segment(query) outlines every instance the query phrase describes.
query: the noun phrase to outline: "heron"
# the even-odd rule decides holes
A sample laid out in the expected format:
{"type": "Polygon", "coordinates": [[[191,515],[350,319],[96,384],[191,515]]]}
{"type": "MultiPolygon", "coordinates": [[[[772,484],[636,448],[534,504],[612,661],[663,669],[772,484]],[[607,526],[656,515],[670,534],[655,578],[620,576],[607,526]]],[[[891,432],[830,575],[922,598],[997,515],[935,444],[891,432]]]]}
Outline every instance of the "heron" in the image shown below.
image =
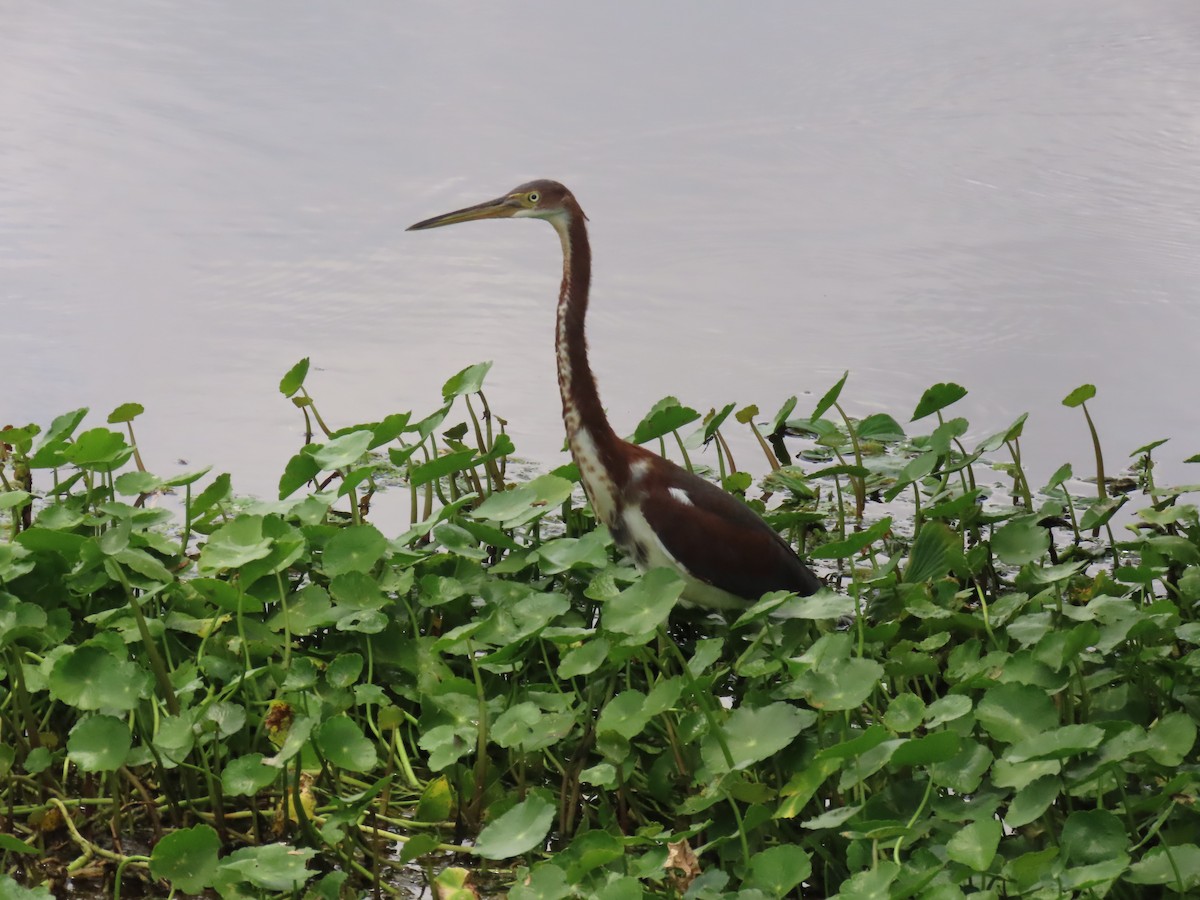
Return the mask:
{"type": "Polygon", "coordinates": [[[595,518],[609,529],[615,544],[643,571],[658,567],[673,568],[684,580],[683,600],[715,610],[744,608],[770,591],[782,590],[811,596],[822,584],[785,540],[750,507],[711,482],[646,449],[621,439],[613,429],[602,406],[589,359],[584,325],[589,302],[592,260],[586,225],[587,218],[571,190],[555,180],[533,180],[497,198],[418,222],[407,230],[422,230],[483,219],[528,218],[547,220],[561,238],[563,271],[557,307],[555,342],[557,370],[567,442],[595,518]]]}

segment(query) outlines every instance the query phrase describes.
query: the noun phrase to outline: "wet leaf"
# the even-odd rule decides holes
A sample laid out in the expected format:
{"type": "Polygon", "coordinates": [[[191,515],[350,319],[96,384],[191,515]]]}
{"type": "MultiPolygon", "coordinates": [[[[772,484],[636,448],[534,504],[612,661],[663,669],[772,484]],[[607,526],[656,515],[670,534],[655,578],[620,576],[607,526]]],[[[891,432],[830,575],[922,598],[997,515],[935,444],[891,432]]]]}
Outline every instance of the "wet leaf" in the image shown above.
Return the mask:
{"type": "Polygon", "coordinates": [[[422,822],[442,822],[450,819],[455,805],[454,792],[447,777],[443,775],[433,779],[425,786],[417,806],[416,819],[422,822]]]}
{"type": "Polygon", "coordinates": [[[892,522],[892,517],[885,517],[864,530],[850,535],[843,540],[829,542],[816,548],[809,554],[812,559],[837,559],[849,557],[863,550],[880,539],[891,530],[892,522]]]}
{"type": "Polygon", "coordinates": [[[108,416],[107,421],[110,424],[128,423],[145,412],[144,407],[138,403],[125,403],[115,408],[108,416]]]}
{"type": "Polygon", "coordinates": [[[656,404],[637,426],[634,433],[630,439],[632,443],[642,444],[666,435],[700,418],[700,414],[695,410],[681,405],[677,398],[668,396],[656,404]]]}
{"type": "Polygon", "coordinates": [[[309,370],[310,361],[307,357],[302,359],[297,363],[284,375],[279,384],[279,391],[286,397],[290,397],[298,391],[302,386],[309,370]]]}
{"type": "Polygon", "coordinates": [[[1044,813],[1059,795],[1061,788],[1059,778],[1055,775],[1045,775],[1035,779],[1020,789],[1014,797],[1005,816],[1005,822],[1009,827],[1018,828],[1036,820],[1044,813]]]}
{"type": "Polygon", "coordinates": [[[228,796],[252,796],[272,783],[282,773],[282,769],[264,764],[262,753],[252,753],[237,758],[229,762],[222,773],[222,787],[228,796]]]}
{"type": "Polygon", "coordinates": [[[337,716],[323,721],[317,733],[316,742],[322,754],[334,765],[352,772],[367,772],[378,762],[375,746],[364,734],[362,730],[353,720],[346,716],[337,716]]]}
{"type": "Polygon", "coordinates": [[[966,396],[968,391],[961,386],[954,383],[939,383],[932,386],[925,391],[912,415],[911,421],[916,421],[941,410],[966,396]]]}
{"type": "Polygon", "coordinates": [[[804,710],[784,702],[774,702],[758,708],[741,707],[733,711],[721,729],[723,744],[714,736],[705,739],[702,749],[702,756],[707,767],[714,772],[743,769],[755,762],[768,758],[790,744],[804,729],[810,727],[817,719],[817,714],[811,710],[804,710]],[[732,763],[725,756],[725,748],[730,752],[732,763]]]}
{"type": "Polygon", "coordinates": [[[334,533],[326,543],[322,554],[321,565],[326,574],[332,577],[347,572],[369,573],[383,556],[387,549],[387,540],[377,528],[369,524],[359,524],[345,527],[334,533]]]}
{"type": "Polygon", "coordinates": [[[213,877],[217,867],[220,842],[216,832],[211,826],[201,824],[190,828],[176,830],[164,836],[154,847],[150,860],[150,871],[153,876],[168,881],[174,889],[189,894],[198,894],[214,883],[213,877]]]}
{"type": "Polygon", "coordinates": [[[988,690],[976,707],[976,716],[982,726],[997,740],[1010,744],[1027,739],[1032,739],[1057,726],[1059,722],[1057,710],[1044,690],[1025,684],[1010,683],[999,685],[988,690]]]}
{"type": "Polygon", "coordinates": [[[357,429],[342,434],[312,452],[313,459],[322,471],[344,470],[362,458],[373,439],[374,435],[372,431],[367,429],[357,429]]]}
{"type": "Polygon", "coordinates": [[[928,522],[922,527],[912,547],[908,564],[905,569],[903,580],[909,583],[924,583],[944,577],[950,570],[955,556],[961,556],[961,540],[958,535],[942,523],[936,522],[928,522]]]}
{"type": "Polygon", "coordinates": [[[601,624],[607,630],[629,635],[649,635],[666,620],[684,589],[684,582],[673,570],[658,568],[645,573],[641,579],[604,604],[601,614],[601,624]]]}
{"type": "Polygon", "coordinates": [[[1062,401],[1062,405],[1071,408],[1077,407],[1094,398],[1096,394],[1096,389],[1094,385],[1090,384],[1084,384],[1070,392],[1062,401]]]}
{"type": "Polygon", "coordinates": [[[132,736],[124,721],[108,715],[95,715],[82,720],[72,730],[67,742],[68,757],[82,770],[88,772],[105,772],[114,771],[124,764],[132,744],[132,736]]]}
{"type": "Polygon", "coordinates": [[[442,395],[444,400],[448,401],[455,397],[480,392],[486,376],[492,367],[493,361],[487,361],[468,366],[447,380],[442,388],[442,395]]]}
{"type": "Polygon", "coordinates": [[[1125,855],[1131,844],[1124,825],[1116,815],[1108,810],[1076,810],[1069,815],[1062,827],[1060,841],[1065,857],[1075,865],[1088,865],[1125,855]]]}
{"type": "Polygon", "coordinates": [[[572,482],[554,475],[543,475],[531,481],[508,490],[491,494],[472,514],[476,518],[497,522],[507,527],[517,527],[558,508],[572,493],[574,486],[572,482]]]}
{"type": "Polygon", "coordinates": [[[1180,893],[1200,888],[1200,847],[1193,843],[1183,843],[1168,847],[1160,845],[1151,849],[1137,862],[1130,866],[1124,880],[1141,885],[1166,885],[1180,893]]]}
{"type": "Polygon", "coordinates": [[[1093,749],[1099,745],[1104,737],[1104,731],[1099,726],[1088,724],[1063,726],[1025,739],[1013,745],[1004,755],[1007,760],[1017,763],[1035,759],[1056,759],[1079,754],[1093,749]]]}
{"type": "Polygon", "coordinates": [[[555,805],[537,794],[532,794],[524,801],[517,804],[483,829],[477,838],[475,847],[476,853],[486,859],[500,860],[518,856],[541,846],[553,822],[555,814],[555,805]]]}
{"type": "Polygon", "coordinates": [[[820,418],[836,403],[848,378],[849,373],[847,369],[842,376],[821,398],[810,417],[814,421],[820,418]]]}
{"type": "Polygon", "coordinates": [[[1049,530],[1037,524],[1036,516],[1025,516],[1007,523],[996,531],[992,540],[992,547],[997,556],[1004,562],[1013,565],[1022,565],[1041,558],[1049,548],[1050,542],[1049,530]]]}
{"type": "Polygon", "coordinates": [[[561,678],[573,678],[590,674],[600,668],[607,659],[610,651],[610,642],[601,636],[593,639],[582,645],[571,650],[564,655],[556,673],[561,678]]]}
{"type": "Polygon", "coordinates": [[[119,659],[103,647],[90,645],[71,649],[54,663],[48,681],[51,692],[64,703],[82,710],[110,709],[123,710],[133,709],[148,692],[149,675],[134,663],[119,659]]]}
{"type": "Polygon", "coordinates": [[[236,850],[220,862],[216,883],[227,882],[247,882],[255,886],[274,891],[293,891],[314,875],[305,865],[317,852],[308,848],[295,848],[288,845],[275,843],[256,847],[247,847],[236,850]]]}
{"type": "Polygon", "coordinates": [[[956,832],[946,845],[946,854],[950,859],[968,866],[977,871],[986,871],[996,855],[1002,832],[1001,823],[994,819],[985,819],[969,823],[956,832]]]}

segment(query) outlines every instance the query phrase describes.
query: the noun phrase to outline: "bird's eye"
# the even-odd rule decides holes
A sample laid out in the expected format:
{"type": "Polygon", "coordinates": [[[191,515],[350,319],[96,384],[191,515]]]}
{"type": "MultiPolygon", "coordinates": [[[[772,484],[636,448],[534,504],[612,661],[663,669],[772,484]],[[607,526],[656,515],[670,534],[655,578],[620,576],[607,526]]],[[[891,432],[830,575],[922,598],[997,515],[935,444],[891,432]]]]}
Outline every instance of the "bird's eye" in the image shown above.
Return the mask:
{"type": "Polygon", "coordinates": [[[540,193],[536,192],[530,192],[527,196],[527,200],[531,203],[537,203],[540,198],[540,193]]]}

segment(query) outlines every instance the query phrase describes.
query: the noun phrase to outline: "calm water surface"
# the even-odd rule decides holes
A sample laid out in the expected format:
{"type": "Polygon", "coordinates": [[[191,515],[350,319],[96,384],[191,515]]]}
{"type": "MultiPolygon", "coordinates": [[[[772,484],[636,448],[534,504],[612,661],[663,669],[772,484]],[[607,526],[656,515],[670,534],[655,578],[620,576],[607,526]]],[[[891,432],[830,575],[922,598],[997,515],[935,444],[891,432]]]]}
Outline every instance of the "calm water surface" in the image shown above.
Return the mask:
{"type": "Polygon", "coordinates": [[[1163,466],[1176,479],[1200,480],[1178,461],[1200,450],[1196,355],[1200,339],[1200,6],[1189,0],[1096,0],[818,4],[523,4],[211,2],[0,2],[0,336],[5,352],[0,422],[39,421],[86,404],[96,425],[119,402],[144,403],[139,436],[150,469],[173,474],[180,459],[233,471],[238,490],[268,494],[301,436],[297,413],[275,390],[280,375],[301,356],[313,357],[309,386],[332,424],[434,407],[442,380],[469,363],[495,358],[488,397],[510,423],[520,452],[548,465],[559,460],[561,436],[551,342],[560,248],[543,223],[486,223],[424,234],[404,234],[410,222],[495,195],[532,176],[567,181],[591,217],[596,271],[590,335],[601,390],[620,431],[668,392],[695,406],[755,401],[769,414],[791,393],[819,395],[848,367],[851,412],[889,411],[904,422],[929,383],[954,379],[972,390],[962,407],[979,435],[1001,429],[1026,410],[1035,481],[1067,459],[1086,470],[1091,452],[1081,420],[1058,401],[1082,381],[1099,385],[1094,411],[1114,468],[1138,444],[1170,435],[1163,466]]]}

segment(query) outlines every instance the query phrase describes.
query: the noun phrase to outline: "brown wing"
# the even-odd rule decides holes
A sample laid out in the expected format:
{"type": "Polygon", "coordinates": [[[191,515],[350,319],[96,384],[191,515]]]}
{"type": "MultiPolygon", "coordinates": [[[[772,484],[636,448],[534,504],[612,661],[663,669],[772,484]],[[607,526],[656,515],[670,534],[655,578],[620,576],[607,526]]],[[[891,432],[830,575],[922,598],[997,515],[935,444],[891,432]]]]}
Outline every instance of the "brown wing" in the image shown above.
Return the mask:
{"type": "Polygon", "coordinates": [[[642,513],[667,550],[694,577],[730,593],[752,601],[769,591],[786,590],[809,596],[821,587],[821,583],[780,536],[744,503],[703,478],[672,465],[657,468],[640,501],[642,513]]]}

